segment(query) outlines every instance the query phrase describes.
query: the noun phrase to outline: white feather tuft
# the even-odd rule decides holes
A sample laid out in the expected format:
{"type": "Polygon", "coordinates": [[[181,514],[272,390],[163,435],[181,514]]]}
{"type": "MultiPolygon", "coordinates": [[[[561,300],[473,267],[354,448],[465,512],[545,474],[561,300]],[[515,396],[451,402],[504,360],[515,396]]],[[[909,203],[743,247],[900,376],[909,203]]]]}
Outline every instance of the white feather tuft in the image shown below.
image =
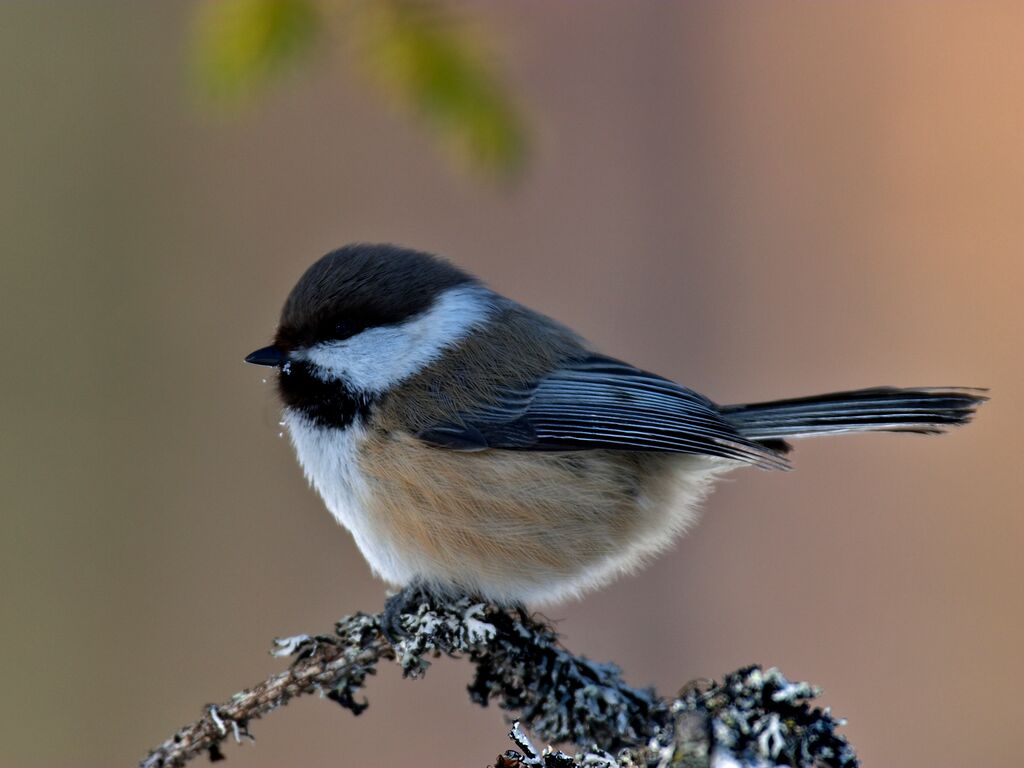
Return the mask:
{"type": "Polygon", "coordinates": [[[493,310],[493,293],[480,286],[459,286],[442,293],[429,310],[399,324],[370,328],[346,340],[322,342],[294,355],[313,364],[313,373],[326,381],[343,380],[356,390],[369,393],[381,393],[413,375],[438,358],[444,350],[456,344],[477,327],[485,323],[493,310]]]}

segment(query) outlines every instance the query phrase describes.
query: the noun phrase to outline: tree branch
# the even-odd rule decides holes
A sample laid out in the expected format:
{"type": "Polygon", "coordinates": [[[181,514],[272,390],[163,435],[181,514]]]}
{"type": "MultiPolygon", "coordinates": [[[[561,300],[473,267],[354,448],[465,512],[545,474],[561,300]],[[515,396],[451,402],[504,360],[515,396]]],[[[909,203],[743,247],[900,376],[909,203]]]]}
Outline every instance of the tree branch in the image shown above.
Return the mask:
{"type": "Polygon", "coordinates": [[[653,690],[627,686],[615,665],[595,663],[564,650],[551,626],[517,611],[509,611],[465,598],[444,598],[410,592],[397,616],[356,613],[337,622],[334,635],[300,636],[275,641],[274,655],[294,657],[289,669],[206,710],[200,719],[183,727],[140,762],[141,768],[178,768],[203,753],[220,760],[223,741],[248,739],[250,723],[303,694],[321,693],[358,716],[368,704],[357,696],[381,661],[398,662],[406,677],[419,678],[437,656],[467,657],[477,668],[469,690],[471,700],[485,707],[492,699],[518,718],[509,736],[518,749],[497,757],[497,768],[541,767],[654,765],[688,767],[719,765],[857,766],[852,748],[834,731],[841,723],[808,703],[819,692],[805,683],[790,683],[778,671],[749,667],[727,676],[722,683],[691,684],[673,700],[660,699],[653,690]],[[575,755],[535,748],[519,726],[519,719],[536,737],[548,743],[571,744],[582,751],[575,755]]]}

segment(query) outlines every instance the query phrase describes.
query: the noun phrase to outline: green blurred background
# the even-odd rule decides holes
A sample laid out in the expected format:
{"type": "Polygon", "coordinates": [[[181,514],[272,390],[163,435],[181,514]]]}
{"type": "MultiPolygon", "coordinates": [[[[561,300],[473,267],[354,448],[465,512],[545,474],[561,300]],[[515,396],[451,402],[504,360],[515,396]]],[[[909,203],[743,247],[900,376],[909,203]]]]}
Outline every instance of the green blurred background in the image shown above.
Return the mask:
{"type": "MultiPolygon", "coordinates": [[[[313,259],[348,240],[387,240],[443,253],[503,291],[576,327],[602,348],[729,403],[877,384],[991,386],[994,398],[973,426],[941,439],[873,435],[799,444],[794,474],[739,472],[710,499],[702,526],[648,569],[584,600],[551,610],[572,648],[622,664],[629,680],[664,690],[757,661],[820,684],[867,766],[1020,765],[1019,689],[1024,671],[1024,485],[1022,481],[1024,272],[1024,6],[1014,2],[508,3],[451,3],[441,18],[419,19],[422,7],[275,3],[291,35],[280,39],[194,3],[5,3],[0,6],[0,390],[5,404],[0,440],[0,660],[0,767],[130,765],[203,708],[282,666],[266,654],[272,636],[327,630],[342,613],[379,608],[384,590],[305,484],[280,431],[273,389],[241,357],[268,340],[287,289],[313,259]]],[[[227,748],[231,766],[485,765],[507,746],[501,712],[471,707],[464,692],[468,665],[442,661],[423,682],[403,682],[391,669],[370,683],[371,708],[358,720],[327,701],[302,700],[253,727],[258,745],[227,748]]]]}

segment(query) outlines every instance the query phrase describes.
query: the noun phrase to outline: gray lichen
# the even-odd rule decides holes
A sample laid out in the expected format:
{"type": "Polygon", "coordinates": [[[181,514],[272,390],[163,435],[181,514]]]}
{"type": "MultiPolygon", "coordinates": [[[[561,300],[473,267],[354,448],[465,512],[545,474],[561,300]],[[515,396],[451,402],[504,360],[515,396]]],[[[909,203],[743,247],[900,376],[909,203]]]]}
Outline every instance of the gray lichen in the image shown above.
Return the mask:
{"type": "Polygon", "coordinates": [[[593,662],[563,649],[550,625],[516,610],[506,610],[465,597],[437,597],[417,592],[403,601],[398,614],[355,614],[339,621],[332,635],[301,635],[276,641],[275,655],[293,657],[291,669],[206,710],[202,719],[182,728],[141,763],[144,768],[179,767],[201,753],[221,758],[220,745],[230,735],[248,735],[248,724],[302,694],[320,693],[358,716],[368,705],[363,693],[367,679],[382,661],[396,661],[408,678],[422,677],[437,656],[466,657],[477,669],[469,690],[472,701],[484,706],[494,701],[517,720],[510,734],[516,748],[497,757],[498,768],[588,766],[592,768],[682,768],[777,765],[822,768],[854,768],[858,764],[851,746],[835,731],[843,723],[810,703],[820,692],[807,684],[790,682],[778,670],[749,667],[726,676],[722,682],[689,686],[672,701],[658,697],[653,690],[627,686],[617,666],[593,662]],[[575,747],[576,754],[534,747],[519,723],[541,742],[575,747]]]}
{"type": "Polygon", "coordinates": [[[727,675],[723,682],[688,689],[670,704],[670,720],[643,746],[622,749],[614,755],[594,744],[573,755],[551,749],[537,750],[515,722],[509,737],[520,750],[507,752],[498,759],[497,768],[515,768],[519,766],[538,766],[542,768],[574,768],[579,765],[597,768],[694,768],[707,766],[716,768],[778,766],[856,768],[858,762],[852,747],[834,731],[844,722],[833,718],[828,711],[812,707],[810,701],[821,692],[806,683],[792,683],[776,669],[765,670],[752,666],[727,675]]]}

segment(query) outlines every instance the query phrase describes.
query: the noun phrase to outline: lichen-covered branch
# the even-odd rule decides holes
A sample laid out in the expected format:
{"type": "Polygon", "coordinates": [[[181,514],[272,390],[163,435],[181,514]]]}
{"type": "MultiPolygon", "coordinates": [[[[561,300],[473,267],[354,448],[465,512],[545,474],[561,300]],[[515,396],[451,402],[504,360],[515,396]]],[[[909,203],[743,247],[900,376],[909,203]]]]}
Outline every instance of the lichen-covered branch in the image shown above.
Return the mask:
{"type": "Polygon", "coordinates": [[[468,658],[477,668],[469,690],[471,699],[482,706],[494,700],[517,719],[510,736],[517,748],[497,757],[498,768],[566,768],[577,765],[689,767],[721,765],[857,766],[853,750],[834,730],[842,723],[808,703],[818,692],[804,683],[791,683],[776,671],[750,667],[727,676],[720,684],[690,685],[673,700],[660,699],[652,690],[627,686],[615,665],[595,663],[564,650],[550,626],[519,611],[504,610],[466,598],[441,598],[417,593],[396,616],[357,614],[341,619],[332,635],[299,636],[276,641],[275,655],[294,658],[289,669],[204,711],[203,716],[154,749],[140,765],[144,768],[175,768],[202,754],[218,759],[225,740],[244,741],[252,722],[302,694],[321,693],[357,715],[368,706],[360,695],[367,678],[381,662],[397,662],[407,677],[420,677],[438,655],[468,658]],[[551,744],[572,744],[579,754],[537,749],[519,726],[520,722],[538,739],[551,744]]]}

